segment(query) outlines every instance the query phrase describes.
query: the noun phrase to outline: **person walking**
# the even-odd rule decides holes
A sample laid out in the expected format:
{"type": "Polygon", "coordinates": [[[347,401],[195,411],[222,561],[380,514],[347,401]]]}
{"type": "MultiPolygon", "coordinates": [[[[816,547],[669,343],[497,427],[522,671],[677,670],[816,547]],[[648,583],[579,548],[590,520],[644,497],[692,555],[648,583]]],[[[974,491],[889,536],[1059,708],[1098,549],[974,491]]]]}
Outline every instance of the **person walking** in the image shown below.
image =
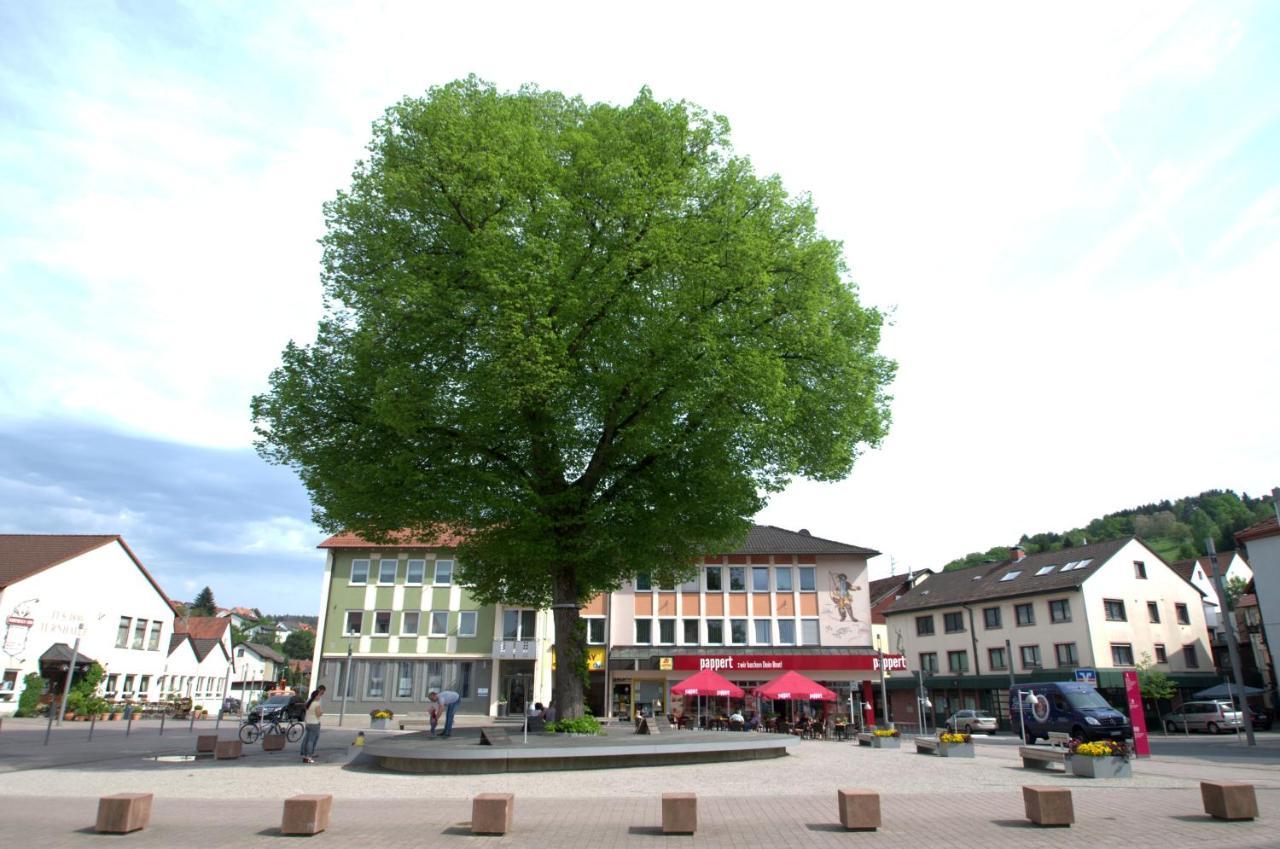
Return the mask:
{"type": "Polygon", "coordinates": [[[315,763],[314,755],[318,744],[323,713],[322,706],[322,697],[327,689],[322,684],[311,695],[304,708],[305,724],[305,735],[302,742],[301,751],[303,763],[311,764],[315,763]]]}
{"type": "Polygon", "coordinates": [[[434,689],[428,693],[429,700],[444,707],[445,711],[445,719],[444,728],[439,736],[447,738],[451,736],[455,712],[460,698],[457,692],[450,690],[439,691],[434,689]]]}

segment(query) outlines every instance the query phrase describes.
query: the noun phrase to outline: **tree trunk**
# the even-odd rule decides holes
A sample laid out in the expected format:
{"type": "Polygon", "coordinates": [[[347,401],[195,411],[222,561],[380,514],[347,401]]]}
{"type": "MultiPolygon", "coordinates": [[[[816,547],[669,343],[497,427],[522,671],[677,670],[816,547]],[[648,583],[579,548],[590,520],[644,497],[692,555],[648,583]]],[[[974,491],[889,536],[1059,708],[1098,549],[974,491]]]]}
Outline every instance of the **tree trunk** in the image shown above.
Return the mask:
{"type": "Polygon", "coordinates": [[[553,690],[558,719],[571,719],[583,717],[584,712],[584,684],[581,673],[585,663],[585,648],[583,636],[579,629],[581,601],[578,597],[576,581],[571,570],[564,570],[555,577],[552,608],[555,631],[556,666],[554,673],[553,690]]]}

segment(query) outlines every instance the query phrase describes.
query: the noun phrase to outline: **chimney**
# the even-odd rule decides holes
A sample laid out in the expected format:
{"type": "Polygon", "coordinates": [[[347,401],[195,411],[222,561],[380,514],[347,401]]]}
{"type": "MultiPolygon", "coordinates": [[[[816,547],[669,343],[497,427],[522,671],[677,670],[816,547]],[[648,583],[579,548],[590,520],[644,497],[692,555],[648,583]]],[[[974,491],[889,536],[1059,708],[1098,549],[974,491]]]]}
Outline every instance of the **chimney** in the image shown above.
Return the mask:
{"type": "Polygon", "coordinates": [[[798,531],[799,535],[804,536],[810,536],[809,529],[803,528],[798,531]]]}
{"type": "Polygon", "coordinates": [[[1025,550],[1021,544],[1016,544],[1011,549],[1011,561],[1016,563],[1026,558],[1026,554],[1025,550]]]}

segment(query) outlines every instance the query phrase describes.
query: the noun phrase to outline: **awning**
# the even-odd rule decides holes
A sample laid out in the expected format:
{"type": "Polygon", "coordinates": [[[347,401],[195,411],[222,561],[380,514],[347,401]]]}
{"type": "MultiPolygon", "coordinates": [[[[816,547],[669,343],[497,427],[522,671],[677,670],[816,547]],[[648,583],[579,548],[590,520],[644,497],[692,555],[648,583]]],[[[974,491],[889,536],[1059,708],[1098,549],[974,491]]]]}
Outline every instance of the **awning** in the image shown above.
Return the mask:
{"type": "Polygon", "coordinates": [[[758,696],[769,699],[805,701],[809,700],[836,701],[837,697],[834,692],[795,671],[789,671],[756,689],[752,692],[758,696]]]}
{"type": "MultiPolygon", "coordinates": [[[[52,644],[38,659],[41,664],[57,663],[68,664],[72,660],[73,649],[65,643],[60,642],[52,644]]],[[[79,652],[76,656],[76,667],[91,665],[96,661],[79,652]]]]}
{"type": "Polygon", "coordinates": [[[1265,690],[1260,688],[1244,685],[1242,691],[1234,684],[1223,683],[1213,687],[1194,693],[1193,698],[1200,699],[1232,698],[1238,696],[1239,692],[1243,692],[1245,697],[1264,694],[1265,690]]]}
{"type": "Polygon", "coordinates": [[[712,670],[704,670],[671,687],[671,693],[677,695],[726,697],[737,698],[743,697],[745,693],[743,689],[712,670]]]}

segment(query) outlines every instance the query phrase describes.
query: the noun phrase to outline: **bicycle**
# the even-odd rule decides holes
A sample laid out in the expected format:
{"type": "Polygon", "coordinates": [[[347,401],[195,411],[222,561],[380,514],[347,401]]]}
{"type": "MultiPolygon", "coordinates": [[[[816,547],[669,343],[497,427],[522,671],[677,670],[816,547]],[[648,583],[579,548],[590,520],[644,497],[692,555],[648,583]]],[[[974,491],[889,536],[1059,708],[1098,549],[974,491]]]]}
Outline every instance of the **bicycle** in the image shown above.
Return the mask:
{"type": "Polygon", "coordinates": [[[304,724],[296,719],[284,717],[278,712],[255,722],[247,721],[241,725],[239,732],[239,738],[243,743],[252,745],[267,734],[283,735],[289,743],[299,742],[305,731],[304,724]]]}

